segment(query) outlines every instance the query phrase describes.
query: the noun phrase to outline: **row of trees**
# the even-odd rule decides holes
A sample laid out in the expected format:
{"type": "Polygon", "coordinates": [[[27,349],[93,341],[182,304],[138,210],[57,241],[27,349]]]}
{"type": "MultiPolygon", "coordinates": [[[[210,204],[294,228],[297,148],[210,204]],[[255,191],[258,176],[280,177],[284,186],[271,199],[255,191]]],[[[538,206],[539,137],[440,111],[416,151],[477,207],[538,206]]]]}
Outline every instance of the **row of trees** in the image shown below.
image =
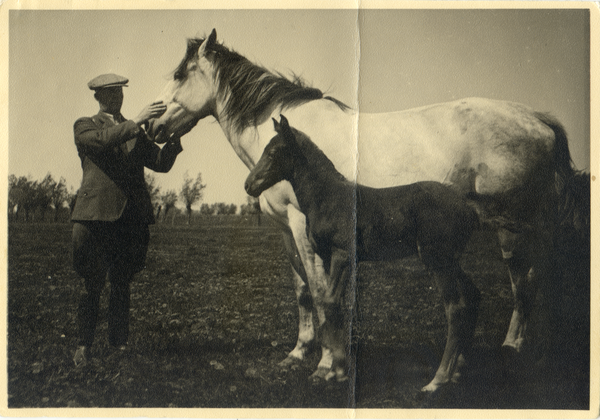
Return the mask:
{"type": "Polygon", "coordinates": [[[74,205],[76,196],[74,192],[67,190],[66,181],[62,176],[57,182],[49,172],[41,181],[31,180],[25,176],[18,177],[14,175],[9,175],[8,210],[10,219],[18,220],[24,218],[25,221],[35,220],[37,215],[43,220],[48,209],[54,209],[53,221],[57,221],[61,210],[66,202],[71,211],[74,205]]]}
{"type": "MultiPolygon", "coordinates": [[[[53,210],[53,221],[58,221],[62,212],[68,216],[74,208],[77,192],[67,190],[66,181],[62,176],[57,182],[49,172],[41,181],[33,180],[25,176],[9,175],[8,213],[10,220],[21,220],[28,221],[45,220],[48,211],[53,210]]],[[[188,225],[191,221],[192,213],[192,207],[201,201],[206,184],[202,184],[202,176],[199,172],[194,180],[186,171],[184,175],[184,181],[180,190],[170,189],[163,193],[153,174],[145,174],[146,185],[151,198],[157,220],[164,221],[170,213],[175,216],[174,208],[179,201],[183,205],[188,225]]],[[[232,215],[237,213],[237,206],[233,204],[220,203],[208,204],[204,203],[200,207],[200,215],[232,215]]],[[[243,215],[260,213],[260,208],[256,199],[249,197],[247,203],[240,207],[240,214],[243,215]]]]}

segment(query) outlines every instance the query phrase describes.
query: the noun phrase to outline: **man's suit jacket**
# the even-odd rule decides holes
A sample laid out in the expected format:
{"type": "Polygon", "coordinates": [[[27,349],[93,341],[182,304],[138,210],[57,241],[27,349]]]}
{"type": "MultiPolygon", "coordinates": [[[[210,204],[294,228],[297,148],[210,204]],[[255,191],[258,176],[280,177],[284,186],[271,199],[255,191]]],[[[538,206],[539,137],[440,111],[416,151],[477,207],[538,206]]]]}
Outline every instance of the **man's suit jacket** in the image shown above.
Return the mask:
{"type": "Polygon", "coordinates": [[[71,219],[75,221],[115,221],[119,219],[129,222],[150,224],[154,222],[152,203],[144,179],[144,166],[156,172],[169,172],[177,156],[182,150],[179,142],[166,144],[162,149],[148,138],[145,132],[131,120],[117,124],[106,114],[101,112],[94,116],[81,118],[74,123],[74,136],[83,171],[83,178],[71,219]],[[135,146],[128,152],[126,142],[135,139],[135,146]]]}

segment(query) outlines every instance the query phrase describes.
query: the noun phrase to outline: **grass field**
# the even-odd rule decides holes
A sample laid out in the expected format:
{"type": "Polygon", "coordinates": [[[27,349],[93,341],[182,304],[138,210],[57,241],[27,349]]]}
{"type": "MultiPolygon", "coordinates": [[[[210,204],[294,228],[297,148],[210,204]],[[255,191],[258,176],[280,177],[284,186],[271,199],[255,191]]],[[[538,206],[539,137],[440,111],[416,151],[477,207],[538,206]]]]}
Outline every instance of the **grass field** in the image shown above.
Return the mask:
{"type": "MultiPolygon", "coordinates": [[[[464,256],[463,265],[482,292],[483,299],[475,338],[473,364],[463,383],[443,390],[433,398],[424,399],[417,391],[432,378],[445,344],[445,319],[441,299],[425,269],[415,257],[394,263],[360,265],[356,309],[353,314],[353,336],[350,349],[356,361],[356,383],[312,383],[308,378],[318,363],[320,350],[303,363],[284,370],[276,366],[294,346],[297,336],[298,313],[290,277],[291,271],[283,253],[281,235],[269,223],[237,217],[200,219],[192,226],[161,224],[152,226],[146,270],[137,275],[132,287],[130,348],[123,353],[113,351],[107,344],[106,319],[107,293],[103,294],[100,321],[90,362],[84,368],[75,368],[71,360],[76,346],[76,307],[83,285],[71,267],[70,246],[71,224],[16,224],[9,226],[8,327],[8,407],[272,407],[318,408],[331,407],[394,408],[506,408],[589,409],[589,261],[569,254],[559,258],[564,278],[552,351],[541,362],[535,357],[516,358],[500,351],[512,309],[511,285],[493,233],[477,231],[464,256]]],[[[547,337],[547,328],[541,320],[536,328],[539,337],[547,337]]],[[[529,354],[538,355],[537,346],[529,354]]]]}

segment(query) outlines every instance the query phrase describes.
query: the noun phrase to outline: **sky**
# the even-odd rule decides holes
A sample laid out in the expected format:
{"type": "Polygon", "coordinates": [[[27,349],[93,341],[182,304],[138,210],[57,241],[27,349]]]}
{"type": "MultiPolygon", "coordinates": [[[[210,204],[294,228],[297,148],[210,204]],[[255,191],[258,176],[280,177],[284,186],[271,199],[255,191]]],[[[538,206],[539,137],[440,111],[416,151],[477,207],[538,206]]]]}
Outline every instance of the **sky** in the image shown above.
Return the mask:
{"type": "MultiPolygon", "coordinates": [[[[589,10],[312,10],[10,10],[9,15],[8,121],[9,173],[41,180],[49,171],[56,180],[63,176],[75,192],[83,175],[73,139],[73,124],[78,117],[96,115],[99,107],[86,83],[101,73],[117,73],[130,79],[121,113],[131,119],[158,96],[185,52],[187,38],[207,35],[215,27],[218,40],[257,64],[289,75],[298,74],[310,84],[363,112],[389,112],[474,96],[519,102],[554,115],[563,123],[569,137],[571,154],[578,169],[589,169],[590,119],[589,10]]],[[[183,150],[169,174],[153,174],[162,191],[181,188],[186,173],[193,178],[200,172],[206,186],[202,203],[246,203],[243,183],[249,171],[235,154],[214,118],[208,117],[182,138],[183,150]]]]}

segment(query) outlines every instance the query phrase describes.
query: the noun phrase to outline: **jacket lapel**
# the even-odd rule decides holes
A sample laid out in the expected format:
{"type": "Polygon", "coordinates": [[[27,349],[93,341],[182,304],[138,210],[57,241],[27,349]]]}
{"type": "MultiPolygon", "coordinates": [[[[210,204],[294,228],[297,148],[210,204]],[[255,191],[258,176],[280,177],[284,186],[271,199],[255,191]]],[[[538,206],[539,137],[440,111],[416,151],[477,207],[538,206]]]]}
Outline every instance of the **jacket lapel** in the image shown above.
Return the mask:
{"type": "MultiPolygon", "coordinates": [[[[107,127],[111,127],[117,125],[113,120],[113,119],[103,112],[99,112],[97,115],[98,119],[102,126],[102,128],[107,127]]],[[[124,155],[128,156],[131,151],[134,147],[136,142],[136,138],[127,141],[121,144],[119,148],[124,155]]]]}

